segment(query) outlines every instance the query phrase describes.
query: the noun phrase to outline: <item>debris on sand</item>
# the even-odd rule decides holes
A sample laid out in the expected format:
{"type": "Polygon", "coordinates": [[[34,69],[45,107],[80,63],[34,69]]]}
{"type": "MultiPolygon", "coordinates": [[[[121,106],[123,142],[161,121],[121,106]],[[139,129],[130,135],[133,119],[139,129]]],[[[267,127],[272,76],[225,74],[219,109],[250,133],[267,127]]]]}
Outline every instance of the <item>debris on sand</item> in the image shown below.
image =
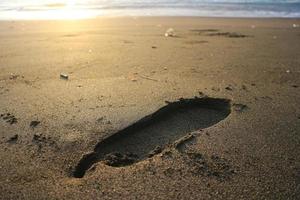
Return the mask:
{"type": "Polygon", "coordinates": [[[40,124],[40,121],[31,121],[30,126],[30,127],[34,129],[34,128],[40,124]]]}
{"type": "Polygon", "coordinates": [[[35,142],[39,142],[47,139],[46,138],[45,136],[42,136],[42,134],[34,134],[32,141],[35,142]]]}
{"type": "Polygon", "coordinates": [[[204,94],[204,93],[200,91],[199,93],[199,97],[202,98],[208,97],[204,94]]]}
{"type": "Polygon", "coordinates": [[[241,89],[243,90],[247,90],[247,87],[244,85],[242,85],[241,89]]]}
{"type": "Polygon", "coordinates": [[[130,81],[135,82],[139,81],[138,80],[137,77],[138,73],[134,73],[132,74],[131,74],[127,77],[130,81]]]}
{"type": "Polygon", "coordinates": [[[96,120],[97,123],[101,123],[104,119],[104,117],[101,117],[96,120]]]}
{"type": "Polygon", "coordinates": [[[18,139],[18,134],[13,135],[15,136],[10,137],[8,141],[6,142],[11,143],[16,143],[18,139]]]}
{"type": "Polygon", "coordinates": [[[157,82],[159,81],[157,80],[146,76],[140,75],[138,76],[144,79],[151,80],[157,82]]]}
{"type": "Polygon", "coordinates": [[[217,91],[220,91],[220,88],[214,87],[212,87],[211,90],[219,92],[217,91]]]}
{"type": "Polygon", "coordinates": [[[61,79],[68,80],[69,78],[69,76],[67,74],[63,73],[61,73],[60,76],[61,79]]]}
{"type": "MultiPolygon", "coordinates": [[[[110,125],[111,123],[111,121],[107,120],[106,117],[100,117],[96,120],[96,124],[97,123],[104,125],[110,125]]],[[[108,106],[111,107],[111,105],[108,106]]]]}
{"type": "Polygon", "coordinates": [[[135,78],[131,78],[129,79],[133,82],[137,82],[137,79],[135,78]]]}
{"type": "Polygon", "coordinates": [[[17,118],[14,117],[16,116],[9,114],[11,113],[7,113],[5,114],[1,114],[0,116],[3,120],[12,125],[13,124],[17,123],[17,118]]]}
{"type": "Polygon", "coordinates": [[[234,89],[230,86],[228,86],[224,88],[227,89],[225,90],[231,91],[234,89]]]}
{"type": "Polygon", "coordinates": [[[173,28],[169,28],[165,33],[165,37],[175,37],[176,36],[175,31],[173,28]]]}
{"type": "Polygon", "coordinates": [[[20,76],[12,73],[11,72],[9,79],[11,80],[15,80],[20,76]]]}
{"type": "Polygon", "coordinates": [[[292,24],[293,28],[299,28],[300,26],[299,24],[293,24],[293,26],[292,24]]]}
{"type": "Polygon", "coordinates": [[[17,123],[17,119],[13,116],[10,116],[8,120],[7,119],[7,123],[12,124],[10,125],[17,123]]]}
{"type": "Polygon", "coordinates": [[[249,107],[246,105],[238,103],[236,104],[237,103],[233,104],[233,106],[234,110],[238,112],[242,112],[248,109],[249,107]]]}
{"type": "Polygon", "coordinates": [[[126,166],[132,164],[137,161],[138,156],[134,154],[130,153],[120,154],[122,153],[116,152],[114,153],[110,153],[106,155],[105,156],[103,162],[107,165],[111,166],[116,167],[126,166]]]}
{"type": "Polygon", "coordinates": [[[272,99],[272,98],[268,96],[264,96],[260,98],[262,98],[262,99],[271,101],[272,99]]]}
{"type": "Polygon", "coordinates": [[[47,137],[42,134],[34,134],[33,136],[32,143],[36,144],[37,145],[39,150],[41,150],[41,148],[45,145],[52,146],[56,146],[57,148],[57,145],[55,141],[50,137],[47,137]]]}

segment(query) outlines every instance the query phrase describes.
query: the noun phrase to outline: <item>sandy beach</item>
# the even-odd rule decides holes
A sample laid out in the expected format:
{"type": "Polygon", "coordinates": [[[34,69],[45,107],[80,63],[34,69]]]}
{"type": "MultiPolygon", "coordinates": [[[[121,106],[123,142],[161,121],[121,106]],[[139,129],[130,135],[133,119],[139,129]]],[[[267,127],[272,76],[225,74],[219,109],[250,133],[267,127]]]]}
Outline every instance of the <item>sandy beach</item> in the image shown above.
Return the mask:
{"type": "Polygon", "coordinates": [[[258,19],[179,17],[122,17],[67,21],[0,21],[0,170],[0,199],[195,199],[300,199],[300,36],[299,19],[258,19]],[[165,37],[165,31],[171,28],[175,31],[173,37],[165,37]]]}

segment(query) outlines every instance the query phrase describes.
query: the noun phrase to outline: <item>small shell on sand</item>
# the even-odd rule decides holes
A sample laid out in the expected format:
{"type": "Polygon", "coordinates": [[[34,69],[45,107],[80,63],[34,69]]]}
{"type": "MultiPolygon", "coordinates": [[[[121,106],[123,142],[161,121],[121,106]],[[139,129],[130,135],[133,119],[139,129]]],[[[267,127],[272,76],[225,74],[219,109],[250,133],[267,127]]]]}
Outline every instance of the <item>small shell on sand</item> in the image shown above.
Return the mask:
{"type": "Polygon", "coordinates": [[[63,73],[61,73],[60,76],[61,80],[62,79],[68,80],[69,76],[67,74],[63,73]]]}

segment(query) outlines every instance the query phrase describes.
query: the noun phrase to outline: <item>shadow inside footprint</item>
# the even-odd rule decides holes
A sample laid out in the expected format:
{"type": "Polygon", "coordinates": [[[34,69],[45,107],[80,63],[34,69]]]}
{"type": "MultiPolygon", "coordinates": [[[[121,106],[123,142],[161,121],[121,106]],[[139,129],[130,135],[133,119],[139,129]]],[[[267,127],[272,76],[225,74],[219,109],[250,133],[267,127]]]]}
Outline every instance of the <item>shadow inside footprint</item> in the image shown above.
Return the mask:
{"type": "Polygon", "coordinates": [[[129,165],[145,159],[149,157],[149,153],[153,157],[153,152],[160,153],[168,144],[172,143],[188,134],[188,133],[212,126],[227,117],[230,113],[230,101],[226,99],[221,99],[209,98],[180,99],[180,101],[172,102],[153,113],[143,118],[135,123],[116,133],[98,143],[92,153],[84,155],[75,168],[73,175],[74,177],[79,178],[83,177],[86,171],[95,163],[101,161],[108,165],[117,167],[129,165]]]}

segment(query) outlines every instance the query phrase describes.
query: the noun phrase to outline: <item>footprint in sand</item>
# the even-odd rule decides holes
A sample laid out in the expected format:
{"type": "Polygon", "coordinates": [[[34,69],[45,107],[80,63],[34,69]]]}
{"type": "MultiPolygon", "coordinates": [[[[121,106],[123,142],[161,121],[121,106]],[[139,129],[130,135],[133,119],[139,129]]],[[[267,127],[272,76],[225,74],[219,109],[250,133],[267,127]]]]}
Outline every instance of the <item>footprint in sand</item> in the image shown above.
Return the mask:
{"type": "Polygon", "coordinates": [[[5,113],[7,114],[1,114],[0,117],[1,118],[5,121],[11,125],[12,125],[18,122],[17,118],[13,115],[9,113],[5,113]]]}
{"type": "Polygon", "coordinates": [[[171,144],[185,136],[189,133],[205,128],[209,127],[219,122],[227,117],[231,113],[230,101],[226,99],[206,98],[183,99],[175,102],[169,103],[152,114],[145,117],[133,124],[103,140],[97,144],[92,153],[84,155],[73,172],[73,176],[77,178],[83,177],[86,171],[94,164],[101,161],[108,165],[117,167],[130,165],[146,159],[150,156],[160,153],[168,144],[171,144]]]}

